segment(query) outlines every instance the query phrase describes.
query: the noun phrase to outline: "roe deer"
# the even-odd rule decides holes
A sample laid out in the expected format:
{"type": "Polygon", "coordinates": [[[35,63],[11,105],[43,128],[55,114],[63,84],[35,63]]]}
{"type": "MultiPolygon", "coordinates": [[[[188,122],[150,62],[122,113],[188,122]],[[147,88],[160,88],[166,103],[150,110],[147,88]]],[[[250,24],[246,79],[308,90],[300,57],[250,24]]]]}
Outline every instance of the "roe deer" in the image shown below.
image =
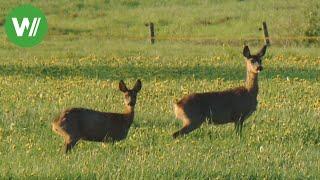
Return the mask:
{"type": "Polygon", "coordinates": [[[196,129],[207,119],[209,123],[218,124],[235,123],[235,130],[240,136],[241,134],[243,123],[256,109],[257,105],[258,83],[258,73],[263,70],[261,59],[265,53],[268,46],[264,45],[257,55],[251,55],[248,45],[243,48],[243,54],[245,58],[247,73],[245,86],[243,86],[219,92],[195,93],[182,98],[181,100],[174,104],[175,117],[183,121],[183,128],[173,134],[173,138],[187,134],[196,129]]]}
{"type": "Polygon", "coordinates": [[[125,113],[113,113],[101,112],[88,109],[80,108],[76,108],[68,109],[62,112],[58,118],[53,121],[52,126],[52,130],[63,137],[65,142],[65,151],[66,153],[72,149],[80,139],[89,141],[93,141],[102,142],[109,141],[113,142],[125,139],[127,135],[134,118],[134,109],[136,102],[137,94],[140,90],[142,86],[141,80],[137,80],[137,81],[133,89],[129,90],[126,86],[122,79],[119,83],[119,89],[124,93],[125,99],[125,113]]]}

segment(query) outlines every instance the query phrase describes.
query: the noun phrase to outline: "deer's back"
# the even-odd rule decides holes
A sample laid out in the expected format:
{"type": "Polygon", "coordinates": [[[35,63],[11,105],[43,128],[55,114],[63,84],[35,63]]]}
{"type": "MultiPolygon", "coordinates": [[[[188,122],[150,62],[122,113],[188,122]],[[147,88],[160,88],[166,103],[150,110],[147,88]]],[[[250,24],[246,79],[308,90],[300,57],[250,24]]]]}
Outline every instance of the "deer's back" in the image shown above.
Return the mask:
{"type": "Polygon", "coordinates": [[[178,102],[177,101],[177,106],[181,108],[186,116],[192,119],[197,119],[202,120],[209,119],[209,122],[220,124],[231,122],[234,122],[235,118],[238,118],[242,115],[246,116],[251,114],[255,110],[257,105],[257,101],[256,97],[251,95],[244,86],[238,88],[232,89],[225,91],[218,92],[198,93],[193,94],[185,97],[178,102]]]}
{"type": "Polygon", "coordinates": [[[78,137],[85,140],[94,141],[116,140],[120,140],[126,137],[128,129],[128,125],[123,114],[113,113],[106,113],[92,110],[88,109],[78,108],[73,108],[65,111],[61,114],[59,122],[61,127],[68,133],[78,137]]]}

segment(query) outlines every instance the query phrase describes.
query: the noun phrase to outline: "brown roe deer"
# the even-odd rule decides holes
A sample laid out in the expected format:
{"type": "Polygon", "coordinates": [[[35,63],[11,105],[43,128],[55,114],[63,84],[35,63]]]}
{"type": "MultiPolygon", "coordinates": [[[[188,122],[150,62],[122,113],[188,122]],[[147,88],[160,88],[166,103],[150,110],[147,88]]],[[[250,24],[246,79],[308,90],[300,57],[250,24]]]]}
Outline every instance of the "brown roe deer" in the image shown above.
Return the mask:
{"type": "Polygon", "coordinates": [[[80,139],[89,141],[106,142],[110,141],[112,142],[121,140],[125,139],[127,135],[134,118],[134,109],[136,102],[137,97],[137,93],[141,90],[142,84],[140,80],[137,81],[133,89],[129,90],[126,86],[122,79],[119,84],[119,89],[124,93],[125,99],[125,113],[115,113],[101,112],[88,109],[80,108],[76,108],[68,109],[62,112],[58,118],[52,123],[52,127],[53,131],[60,135],[64,138],[65,144],[65,151],[66,153],[72,149],[80,139]]]}
{"type": "Polygon", "coordinates": [[[245,120],[255,111],[257,106],[258,82],[258,73],[263,70],[262,63],[262,58],[266,51],[267,47],[266,45],[255,55],[251,55],[248,45],[243,48],[243,54],[246,59],[245,62],[246,63],[247,75],[245,85],[240,87],[219,92],[196,93],[187,96],[183,98],[174,105],[175,117],[183,121],[183,128],[173,134],[173,138],[187,134],[196,129],[199,128],[202,123],[207,120],[208,123],[219,124],[234,123],[236,132],[241,136],[242,127],[245,120]]]}

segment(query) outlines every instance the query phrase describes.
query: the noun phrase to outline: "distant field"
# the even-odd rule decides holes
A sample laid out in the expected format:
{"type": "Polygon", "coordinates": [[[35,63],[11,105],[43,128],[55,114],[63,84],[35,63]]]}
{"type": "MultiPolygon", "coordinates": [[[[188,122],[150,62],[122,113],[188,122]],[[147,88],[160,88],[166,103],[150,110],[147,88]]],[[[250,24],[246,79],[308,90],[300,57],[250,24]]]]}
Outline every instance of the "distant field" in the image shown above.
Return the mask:
{"type": "MultiPolygon", "coordinates": [[[[269,48],[264,61],[264,69],[259,78],[260,89],[258,110],[246,121],[242,140],[235,134],[233,125],[213,126],[207,124],[183,138],[173,140],[171,134],[182,126],[174,116],[172,108],[172,102],[191,92],[204,92],[222,90],[244,84],[245,72],[244,59],[241,54],[243,46],[231,43],[219,44],[211,43],[200,37],[207,37],[227,39],[239,38],[240,43],[250,37],[261,37],[262,33],[259,29],[263,20],[268,22],[270,35],[275,37],[304,36],[308,11],[317,6],[318,1],[245,1],[230,0],[194,1],[190,0],[158,1],[65,1],[33,1],[32,4],[44,10],[49,24],[49,32],[44,42],[35,48],[25,49],[19,48],[8,42],[3,27],[0,30],[0,177],[27,178],[76,178],[87,179],[91,178],[118,179],[203,179],[207,178],[282,179],[320,179],[320,92],[320,57],[319,44],[309,44],[305,42],[279,42],[269,48]],[[126,140],[113,144],[80,142],[71,154],[66,156],[62,152],[63,139],[51,131],[51,121],[62,110],[69,107],[86,107],[102,111],[123,112],[123,95],[118,89],[118,83],[122,78],[131,87],[139,77],[144,85],[138,97],[135,119],[126,140]],[[152,46],[147,39],[149,30],[143,25],[152,20],[156,25],[156,35],[166,37],[195,37],[195,40],[159,40],[152,46]]],[[[23,2],[10,0],[0,3],[0,22],[10,10],[23,2]]],[[[263,42],[249,42],[252,52],[258,51],[263,42]]]]}

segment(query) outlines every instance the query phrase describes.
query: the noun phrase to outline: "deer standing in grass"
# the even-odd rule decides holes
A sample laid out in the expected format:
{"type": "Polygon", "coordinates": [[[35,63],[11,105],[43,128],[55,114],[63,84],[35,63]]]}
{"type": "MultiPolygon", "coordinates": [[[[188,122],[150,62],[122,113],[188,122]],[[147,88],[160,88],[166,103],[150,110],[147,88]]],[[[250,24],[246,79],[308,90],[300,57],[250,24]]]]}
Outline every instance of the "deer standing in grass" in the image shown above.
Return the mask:
{"type": "Polygon", "coordinates": [[[122,79],[119,84],[119,89],[124,93],[125,99],[125,113],[115,113],[101,112],[88,109],[80,108],[76,108],[68,109],[62,112],[58,118],[54,120],[52,124],[52,128],[55,132],[63,137],[65,142],[65,151],[66,153],[72,149],[80,139],[90,141],[105,142],[112,141],[110,142],[119,141],[125,139],[127,135],[134,118],[134,108],[136,103],[137,93],[141,90],[142,84],[140,80],[137,81],[133,89],[128,89],[122,79]]]}
{"type": "Polygon", "coordinates": [[[245,85],[240,87],[219,92],[196,93],[187,96],[183,98],[174,105],[175,116],[183,122],[183,128],[173,134],[173,138],[187,134],[196,129],[206,120],[210,123],[219,124],[234,123],[237,134],[241,135],[242,127],[245,120],[255,111],[257,106],[258,82],[258,73],[263,70],[262,63],[262,58],[266,51],[267,47],[265,44],[260,51],[255,55],[251,55],[248,45],[243,48],[243,54],[245,58],[247,74],[245,85]]]}

